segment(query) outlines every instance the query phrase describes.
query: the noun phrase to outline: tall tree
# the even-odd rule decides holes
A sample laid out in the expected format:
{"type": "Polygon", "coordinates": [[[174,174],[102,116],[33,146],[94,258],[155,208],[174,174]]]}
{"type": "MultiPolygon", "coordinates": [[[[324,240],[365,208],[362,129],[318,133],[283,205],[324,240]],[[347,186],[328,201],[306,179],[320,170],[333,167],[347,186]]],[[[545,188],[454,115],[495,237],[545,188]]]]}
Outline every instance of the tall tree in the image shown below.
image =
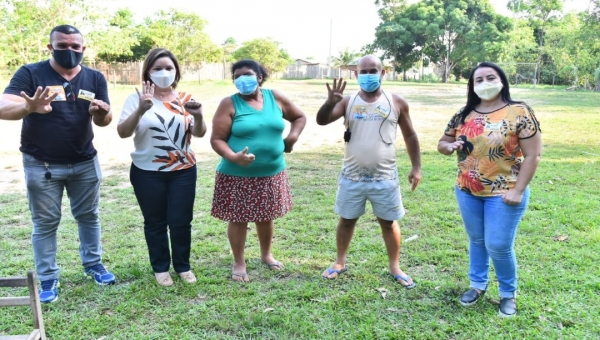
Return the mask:
{"type": "MultiPolygon", "coordinates": [[[[544,49],[544,55],[548,58],[548,63],[544,69],[547,74],[552,74],[553,77],[558,76],[558,82],[578,86],[580,78],[589,81],[590,77],[584,74],[591,57],[588,47],[588,42],[581,39],[582,29],[583,24],[578,15],[573,14],[569,14],[564,17],[559,19],[550,27],[546,29],[545,38],[546,45],[544,49]]],[[[542,78],[544,82],[548,81],[542,78]]],[[[542,77],[545,75],[543,72],[542,77]]]]}
{"type": "Polygon", "coordinates": [[[142,59],[150,48],[161,47],[167,48],[176,55],[180,62],[187,63],[191,63],[216,62],[221,60],[222,50],[210,40],[209,36],[204,31],[206,22],[197,15],[193,13],[185,13],[175,9],[167,11],[160,11],[153,16],[145,19],[143,24],[137,26],[135,35],[141,44],[132,49],[136,57],[142,59]]]}
{"type": "Polygon", "coordinates": [[[600,0],[590,0],[589,8],[587,15],[584,15],[584,25],[582,29],[582,38],[586,42],[588,47],[592,52],[595,57],[595,64],[592,68],[593,78],[595,82],[594,91],[600,91],[600,35],[597,33],[600,32],[600,0]]]}
{"type": "Polygon", "coordinates": [[[252,59],[257,61],[263,65],[269,72],[280,72],[285,70],[286,66],[293,62],[287,51],[279,47],[280,43],[269,38],[266,39],[262,38],[256,39],[244,42],[240,48],[235,51],[232,55],[235,60],[244,59],[252,59]]]}
{"type": "Polygon", "coordinates": [[[128,9],[119,9],[109,20],[105,21],[105,26],[96,28],[90,35],[92,45],[98,60],[109,62],[122,62],[135,61],[132,47],[140,45],[135,36],[135,25],[132,12],[128,9]]]}
{"type": "Polygon", "coordinates": [[[95,21],[95,15],[89,2],[82,0],[2,0],[0,4],[0,46],[2,46],[2,62],[13,69],[23,64],[42,60],[48,57],[49,52],[47,48],[49,41],[49,34],[52,28],[61,24],[72,24],[84,32],[87,25],[95,21]]]}
{"type": "Polygon", "coordinates": [[[535,38],[534,30],[527,20],[517,19],[514,23],[513,29],[510,33],[508,48],[502,53],[503,55],[501,58],[505,60],[520,63],[536,63],[538,58],[538,45],[535,38]]]}
{"type": "Polygon", "coordinates": [[[350,51],[348,47],[346,47],[343,51],[339,51],[339,55],[336,57],[332,57],[332,62],[334,67],[338,68],[350,65],[350,63],[360,56],[359,55],[359,54],[354,51],[350,51]]]}
{"type": "Polygon", "coordinates": [[[376,29],[376,39],[373,45],[384,51],[385,55],[395,58],[395,66],[405,69],[411,66],[423,55],[427,56],[442,69],[442,81],[447,82],[450,74],[455,66],[459,63],[470,62],[474,63],[483,60],[496,60],[505,47],[508,39],[508,33],[512,25],[509,18],[495,14],[488,0],[424,0],[407,6],[404,1],[392,0],[380,0],[375,3],[383,7],[379,12],[382,22],[376,29]]]}
{"type": "Polygon", "coordinates": [[[417,6],[412,6],[408,7],[405,0],[376,0],[375,4],[380,6],[378,13],[382,21],[376,29],[376,39],[372,44],[363,49],[367,52],[373,52],[379,50],[383,51],[382,59],[393,59],[392,63],[395,71],[404,73],[403,77],[406,81],[406,71],[412,67],[417,61],[423,57],[423,49],[425,45],[424,36],[416,34],[410,28],[412,20],[419,20],[417,13],[417,6]]]}
{"type": "Polygon", "coordinates": [[[542,69],[542,64],[544,53],[545,41],[545,37],[549,22],[561,14],[563,6],[563,0],[510,0],[507,7],[516,13],[523,13],[530,23],[536,32],[536,39],[538,43],[538,57],[537,61],[539,65],[538,72],[538,83],[541,79],[542,69]]]}
{"type": "Polygon", "coordinates": [[[232,61],[232,56],[233,52],[237,49],[237,44],[236,40],[232,37],[228,37],[221,46],[223,51],[223,58],[224,62],[227,61],[232,61]]]}

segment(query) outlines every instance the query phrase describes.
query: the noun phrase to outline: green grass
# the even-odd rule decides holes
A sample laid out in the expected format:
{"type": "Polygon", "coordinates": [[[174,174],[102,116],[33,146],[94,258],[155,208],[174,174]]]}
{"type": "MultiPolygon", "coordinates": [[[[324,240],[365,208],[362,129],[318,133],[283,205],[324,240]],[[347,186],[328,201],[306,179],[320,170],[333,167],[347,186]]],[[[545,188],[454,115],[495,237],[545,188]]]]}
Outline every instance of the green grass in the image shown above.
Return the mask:
{"type": "MultiPolygon", "coordinates": [[[[117,173],[103,181],[101,204],[104,262],[119,278],[117,286],[101,287],[84,278],[79,261],[76,225],[66,203],[59,233],[58,262],[62,269],[60,301],[42,307],[47,333],[51,339],[235,339],[336,339],[596,339],[600,337],[600,204],[598,198],[600,150],[600,94],[544,89],[514,89],[513,98],[530,102],[542,124],[544,150],[538,172],[532,183],[531,204],[520,226],[516,247],[519,264],[519,316],[508,320],[497,317],[497,284],[494,280],[483,302],[465,309],[456,300],[468,286],[467,242],[452,190],[457,160],[439,154],[434,149],[448,119],[464,102],[465,85],[439,85],[408,83],[385,83],[386,88],[403,95],[411,105],[411,114],[422,144],[423,181],[416,192],[407,191],[406,175],[410,166],[401,141],[398,152],[404,203],[408,214],[401,222],[404,238],[418,234],[418,239],[402,244],[401,267],[418,282],[418,288],[406,291],[392,281],[387,272],[387,260],[379,226],[370,211],[360,220],[349,253],[349,271],[334,281],[324,281],[319,274],[335,259],[335,214],[333,208],[342,153],[340,145],[324,146],[287,155],[288,170],[294,196],[294,210],[276,222],[273,254],[287,266],[284,272],[273,272],[260,263],[258,244],[254,228],[249,232],[246,253],[251,284],[240,285],[229,280],[232,258],[226,235],[226,224],[209,216],[216,164],[220,161],[214,153],[203,154],[199,163],[191,262],[199,283],[189,286],[177,280],[175,286],[163,289],[156,284],[149,264],[142,228],[142,218],[127,177],[128,164],[114,164],[103,170],[117,173]],[[380,289],[388,289],[383,299],[380,289]]],[[[30,242],[31,224],[25,193],[1,193],[0,232],[1,276],[22,275],[34,266],[30,242]]],[[[314,120],[315,113],[326,97],[324,81],[275,81],[266,84],[287,94],[314,120]]],[[[180,87],[200,95],[209,120],[220,99],[234,90],[232,84],[208,83],[200,85],[184,84],[180,87]]],[[[0,312],[0,333],[25,334],[32,325],[28,309],[2,308],[0,312]]],[[[133,87],[111,88],[111,99],[118,117],[119,107],[133,87]]],[[[1,290],[0,294],[23,293],[23,290],[1,290]]]]}

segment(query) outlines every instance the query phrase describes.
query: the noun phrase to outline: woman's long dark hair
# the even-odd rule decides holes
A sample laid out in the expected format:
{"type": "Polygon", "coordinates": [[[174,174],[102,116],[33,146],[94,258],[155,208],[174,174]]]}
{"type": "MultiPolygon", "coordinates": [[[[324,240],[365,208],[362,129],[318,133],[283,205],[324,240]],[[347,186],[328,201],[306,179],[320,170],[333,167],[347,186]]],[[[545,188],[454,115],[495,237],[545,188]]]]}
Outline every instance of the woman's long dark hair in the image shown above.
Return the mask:
{"type": "Polygon", "coordinates": [[[503,70],[497,65],[493,63],[489,62],[482,62],[473,69],[471,73],[468,81],[468,85],[467,102],[459,114],[459,118],[457,121],[458,124],[463,124],[465,119],[469,114],[474,109],[477,104],[481,103],[481,100],[474,91],[474,74],[477,69],[484,67],[489,67],[494,69],[498,74],[501,80],[503,87],[500,93],[502,98],[506,103],[511,104],[524,104],[523,102],[517,101],[512,100],[509,89],[509,82],[503,70]]]}

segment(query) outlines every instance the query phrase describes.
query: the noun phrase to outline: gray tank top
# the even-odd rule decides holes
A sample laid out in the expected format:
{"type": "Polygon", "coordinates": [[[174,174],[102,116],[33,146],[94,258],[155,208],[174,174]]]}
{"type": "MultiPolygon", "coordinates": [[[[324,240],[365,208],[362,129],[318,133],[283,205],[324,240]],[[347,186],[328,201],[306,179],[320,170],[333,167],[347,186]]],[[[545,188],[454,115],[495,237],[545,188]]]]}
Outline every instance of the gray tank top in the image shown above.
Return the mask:
{"type": "Polygon", "coordinates": [[[341,176],[354,181],[370,181],[397,180],[396,151],[396,135],[398,120],[398,113],[394,105],[391,92],[383,91],[380,97],[373,103],[365,102],[357,93],[351,96],[345,114],[345,124],[351,133],[351,140],[346,144],[341,176]]]}

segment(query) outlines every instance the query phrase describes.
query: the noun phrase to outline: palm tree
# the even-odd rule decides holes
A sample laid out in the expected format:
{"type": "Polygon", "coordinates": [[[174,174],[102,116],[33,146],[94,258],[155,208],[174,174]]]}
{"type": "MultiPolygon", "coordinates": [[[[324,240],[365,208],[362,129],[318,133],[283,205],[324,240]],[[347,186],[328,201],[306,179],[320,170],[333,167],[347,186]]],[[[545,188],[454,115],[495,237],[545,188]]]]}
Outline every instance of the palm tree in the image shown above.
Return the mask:
{"type": "Polygon", "coordinates": [[[347,68],[347,67],[352,61],[358,57],[358,53],[354,51],[350,51],[348,47],[343,51],[339,51],[339,56],[337,57],[332,57],[333,65],[334,67],[339,68],[347,68]]]}
{"type": "MultiPolygon", "coordinates": [[[[333,67],[340,69],[344,69],[349,70],[349,66],[356,64],[356,60],[360,55],[354,51],[350,51],[347,46],[344,51],[339,51],[339,57],[332,57],[333,67]]],[[[351,76],[351,72],[349,72],[349,79],[351,76]]]]}

